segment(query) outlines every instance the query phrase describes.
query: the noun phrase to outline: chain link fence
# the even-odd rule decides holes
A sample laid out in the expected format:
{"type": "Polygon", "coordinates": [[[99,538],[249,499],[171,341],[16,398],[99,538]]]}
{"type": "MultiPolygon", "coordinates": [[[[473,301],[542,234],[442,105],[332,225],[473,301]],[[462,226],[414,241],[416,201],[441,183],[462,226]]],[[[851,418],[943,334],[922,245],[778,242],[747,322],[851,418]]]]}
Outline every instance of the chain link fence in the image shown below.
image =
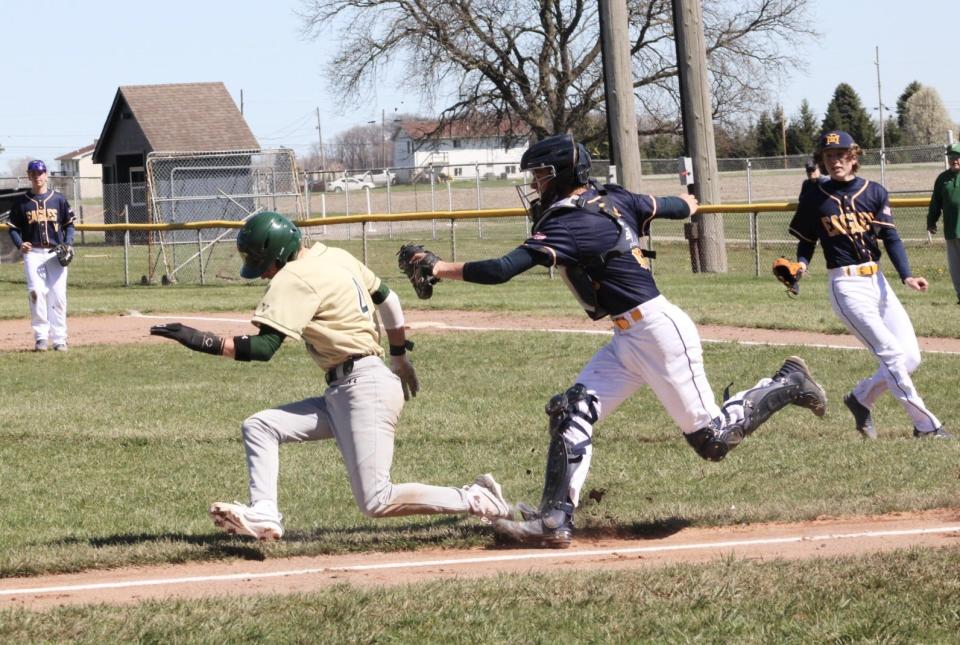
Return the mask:
{"type": "MultiPolygon", "coordinates": [[[[148,184],[110,184],[103,187],[101,198],[86,197],[87,184],[79,178],[54,177],[53,185],[84,211],[83,224],[192,223],[224,219],[238,222],[259,209],[276,210],[296,221],[311,220],[318,225],[303,227],[307,236],[346,248],[382,270],[395,270],[395,252],[400,243],[419,240],[451,259],[477,259],[508,251],[528,236],[527,218],[515,214],[520,204],[516,188],[526,182],[515,164],[430,165],[419,169],[385,169],[370,171],[298,172],[291,150],[159,156],[151,163],[153,187],[148,184]],[[347,215],[390,214],[510,209],[510,217],[438,218],[324,224],[323,219],[347,215]],[[361,185],[334,184],[347,177],[359,178],[361,185]]],[[[221,283],[238,280],[240,260],[235,251],[236,228],[223,227],[150,233],[142,230],[80,231],[77,244],[92,247],[87,255],[104,257],[103,275],[89,275],[89,280],[114,284],[128,281],[131,266],[144,282],[221,283]],[[121,254],[109,248],[129,244],[121,254]]],[[[722,200],[725,204],[794,201],[805,178],[803,167],[808,157],[799,156],[718,160],[722,200]]],[[[767,272],[774,258],[794,253],[795,241],[786,233],[792,211],[753,213],[724,212],[723,221],[729,271],[757,275],[767,272]]],[[[935,178],[945,167],[944,149],[940,146],[887,149],[881,161],[880,151],[866,150],[859,175],[884,184],[894,196],[929,196],[935,178]]],[[[914,264],[942,268],[943,240],[926,234],[926,207],[895,207],[896,221],[914,264]]],[[[666,265],[689,267],[689,246],[680,222],[656,221],[651,242],[666,265]]],[[[678,160],[643,160],[643,192],[661,195],[679,194],[678,160]]],[[[597,181],[608,181],[609,163],[596,159],[593,170],[597,181]]],[[[29,186],[27,179],[8,178],[14,185],[29,186]]],[[[70,275],[80,279],[79,265],[70,275]]]]}
{"type": "MultiPolygon", "coordinates": [[[[273,150],[241,150],[214,152],[151,152],[146,159],[146,184],[142,197],[151,223],[180,224],[222,220],[242,221],[263,209],[278,212],[295,221],[303,219],[305,214],[300,188],[301,183],[294,153],[289,149],[273,150]]],[[[233,259],[220,251],[222,242],[234,243],[237,229],[224,227],[211,229],[173,230],[156,233],[141,233],[151,250],[146,280],[152,282],[158,272],[163,283],[182,281],[205,283],[208,274],[215,275],[233,268],[233,259]]],[[[131,184],[131,194],[138,190],[131,184]]]]}

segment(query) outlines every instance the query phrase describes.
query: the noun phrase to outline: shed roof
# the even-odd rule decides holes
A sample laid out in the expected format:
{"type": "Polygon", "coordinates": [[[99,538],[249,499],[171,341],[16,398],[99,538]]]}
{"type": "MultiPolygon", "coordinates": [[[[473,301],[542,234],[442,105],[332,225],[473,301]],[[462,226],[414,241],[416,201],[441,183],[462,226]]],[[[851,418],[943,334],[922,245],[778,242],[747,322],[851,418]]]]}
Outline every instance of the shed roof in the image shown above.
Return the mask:
{"type": "Polygon", "coordinates": [[[222,81],[198,83],[123,86],[119,87],[94,154],[94,160],[98,161],[103,142],[107,140],[111,124],[122,115],[118,113],[126,106],[143,132],[153,151],[192,151],[259,150],[260,146],[222,81]]]}

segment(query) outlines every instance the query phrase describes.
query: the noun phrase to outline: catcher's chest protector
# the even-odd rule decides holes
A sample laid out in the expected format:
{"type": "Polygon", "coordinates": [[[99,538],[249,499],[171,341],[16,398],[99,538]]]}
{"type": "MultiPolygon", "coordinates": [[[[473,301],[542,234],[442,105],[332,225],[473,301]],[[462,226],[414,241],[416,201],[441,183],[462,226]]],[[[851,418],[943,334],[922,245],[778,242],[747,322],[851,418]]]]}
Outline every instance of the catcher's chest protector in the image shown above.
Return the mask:
{"type": "Polygon", "coordinates": [[[562,279],[583,309],[592,320],[600,320],[609,314],[598,302],[597,291],[602,280],[606,265],[611,259],[626,254],[643,255],[643,251],[636,234],[622,218],[606,210],[602,202],[588,202],[581,199],[572,205],[560,205],[550,209],[537,223],[534,232],[549,218],[573,211],[607,217],[615,224],[618,230],[618,236],[613,246],[604,252],[580,257],[576,265],[562,265],[558,267],[562,279]]]}

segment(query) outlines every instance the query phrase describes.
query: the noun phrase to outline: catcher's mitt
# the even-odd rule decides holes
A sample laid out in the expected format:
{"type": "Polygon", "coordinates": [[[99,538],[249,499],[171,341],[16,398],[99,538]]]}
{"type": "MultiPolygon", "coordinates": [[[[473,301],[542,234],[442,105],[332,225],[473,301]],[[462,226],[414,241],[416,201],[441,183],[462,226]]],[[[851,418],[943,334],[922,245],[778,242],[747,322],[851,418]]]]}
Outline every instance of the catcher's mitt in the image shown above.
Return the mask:
{"type": "Polygon", "coordinates": [[[437,255],[418,244],[404,244],[397,253],[399,267],[409,279],[419,299],[429,299],[433,292],[433,285],[441,280],[433,274],[433,268],[440,259],[437,255]],[[413,259],[416,254],[421,254],[421,258],[413,259]]]}
{"type": "Polygon", "coordinates": [[[773,262],[772,270],[776,278],[786,287],[788,295],[794,297],[799,294],[799,281],[802,276],[802,265],[797,262],[791,262],[783,256],[773,262]]]}
{"type": "Polygon", "coordinates": [[[74,250],[72,246],[62,243],[55,246],[51,251],[56,254],[59,265],[66,267],[71,263],[74,257],[74,250]]]}

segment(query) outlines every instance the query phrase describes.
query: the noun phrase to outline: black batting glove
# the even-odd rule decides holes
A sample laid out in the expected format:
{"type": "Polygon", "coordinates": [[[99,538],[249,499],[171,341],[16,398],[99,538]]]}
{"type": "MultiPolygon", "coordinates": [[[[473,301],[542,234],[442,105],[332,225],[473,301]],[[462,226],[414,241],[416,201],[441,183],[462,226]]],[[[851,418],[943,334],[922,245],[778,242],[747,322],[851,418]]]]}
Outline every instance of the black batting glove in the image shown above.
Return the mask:
{"type": "Polygon", "coordinates": [[[150,328],[150,334],[175,340],[191,350],[214,355],[223,355],[224,340],[215,334],[198,330],[177,322],[164,324],[155,325],[150,328]]]}

